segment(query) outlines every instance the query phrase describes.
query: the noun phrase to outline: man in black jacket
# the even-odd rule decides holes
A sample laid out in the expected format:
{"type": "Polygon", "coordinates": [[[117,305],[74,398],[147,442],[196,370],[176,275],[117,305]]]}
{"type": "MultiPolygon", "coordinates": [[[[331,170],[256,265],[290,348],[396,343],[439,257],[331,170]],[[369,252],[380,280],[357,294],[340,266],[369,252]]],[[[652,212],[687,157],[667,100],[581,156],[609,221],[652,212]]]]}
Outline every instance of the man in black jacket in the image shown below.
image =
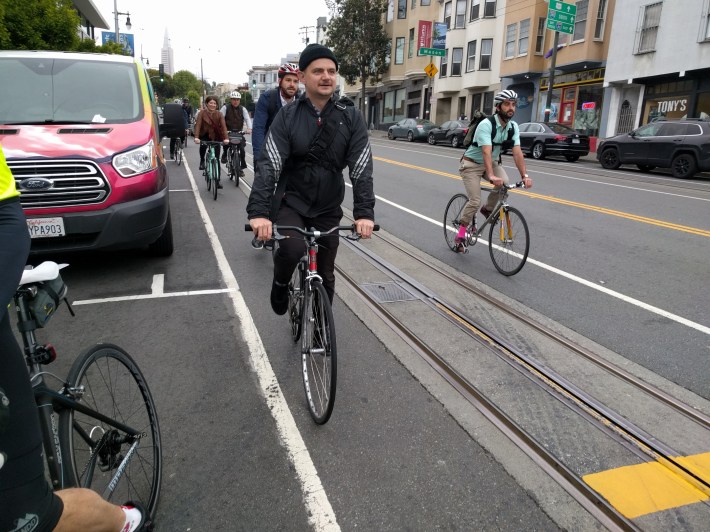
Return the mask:
{"type": "MultiPolygon", "coordinates": [[[[370,238],[374,227],[374,195],[372,179],[372,157],[367,129],[360,114],[354,107],[335,102],[332,97],[336,86],[338,62],[331,50],[319,44],[311,44],[304,49],[299,60],[301,82],[305,85],[305,93],[293,104],[283,108],[271,125],[256,165],[255,177],[247,208],[250,224],[257,238],[266,241],[272,238],[272,220],[279,225],[289,225],[327,230],[340,224],[345,187],[342,171],[347,165],[352,184],[354,203],[353,213],[357,232],[364,238],[370,238]],[[328,133],[321,140],[319,132],[328,129],[328,133]]],[[[282,240],[274,258],[274,275],[270,299],[274,312],[281,315],[286,313],[288,302],[287,285],[304,249],[302,238],[296,233],[284,231],[290,238],[282,240]]],[[[319,238],[318,269],[331,302],[334,295],[334,268],[339,240],[338,235],[319,238]]]]}

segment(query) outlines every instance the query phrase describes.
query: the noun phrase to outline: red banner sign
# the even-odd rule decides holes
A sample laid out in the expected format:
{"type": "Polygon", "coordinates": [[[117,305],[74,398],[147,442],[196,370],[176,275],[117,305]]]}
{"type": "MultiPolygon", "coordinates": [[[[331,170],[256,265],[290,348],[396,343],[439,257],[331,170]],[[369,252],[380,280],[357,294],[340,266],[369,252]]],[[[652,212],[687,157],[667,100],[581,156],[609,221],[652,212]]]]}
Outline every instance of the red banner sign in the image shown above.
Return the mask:
{"type": "Polygon", "coordinates": [[[421,19],[418,23],[418,48],[427,48],[431,47],[432,37],[432,21],[421,21],[421,19]]]}

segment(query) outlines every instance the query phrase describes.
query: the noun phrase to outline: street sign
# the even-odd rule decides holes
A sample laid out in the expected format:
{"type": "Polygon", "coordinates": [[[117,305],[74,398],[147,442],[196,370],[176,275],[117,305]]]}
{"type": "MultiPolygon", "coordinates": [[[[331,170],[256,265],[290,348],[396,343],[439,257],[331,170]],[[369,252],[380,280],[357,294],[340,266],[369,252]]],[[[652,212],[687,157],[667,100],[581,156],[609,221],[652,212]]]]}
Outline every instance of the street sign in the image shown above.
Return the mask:
{"type": "Polygon", "coordinates": [[[433,78],[438,72],[438,70],[436,66],[432,63],[429,63],[424,69],[425,73],[431,78],[433,78]]]}
{"type": "Polygon", "coordinates": [[[560,22],[552,21],[548,18],[546,27],[551,30],[556,31],[563,33],[569,34],[573,34],[574,30],[574,25],[560,22]]]}
{"type": "Polygon", "coordinates": [[[420,55],[437,56],[444,57],[446,54],[446,50],[442,49],[434,48],[424,48],[424,47],[419,49],[419,51],[420,55]]]}
{"type": "Polygon", "coordinates": [[[551,30],[569,34],[573,34],[576,14],[577,6],[573,4],[569,4],[561,1],[551,1],[549,6],[546,27],[551,30]]]}

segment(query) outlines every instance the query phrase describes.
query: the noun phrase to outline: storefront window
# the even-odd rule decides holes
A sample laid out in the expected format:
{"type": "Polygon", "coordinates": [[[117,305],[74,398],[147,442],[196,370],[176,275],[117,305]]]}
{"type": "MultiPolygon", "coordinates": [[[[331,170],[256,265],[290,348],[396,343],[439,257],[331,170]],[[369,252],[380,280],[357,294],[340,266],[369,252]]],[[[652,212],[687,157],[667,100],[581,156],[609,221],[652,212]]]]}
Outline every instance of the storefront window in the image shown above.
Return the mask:
{"type": "Polygon", "coordinates": [[[710,119],[710,92],[703,93],[699,93],[697,103],[697,111],[696,116],[706,120],[710,119]]]}
{"type": "Polygon", "coordinates": [[[395,114],[394,119],[395,122],[405,118],[406,89],[402,88],[397,90],[395,94],[394,101],[394,110],[395,114]]]}
{"type": "Polygon", "coordinates": [[[384,100],[382,122],[389,122],[394,121],[394,91],[391,91],[384,94],[384,100]]]}
{"type": "MultiPolygon", "coordinates": [[[[552,90],[552,95],[550,107],[551,111],[549,121],[552,122],[558,122],[560,105],[561,89],[557,88],[552,90]]],[[[544,121],[545,117],[545,111],[547,103],[547,91],[539,91],[538,114],[539,112],[538,121],[544,121]]]]}
{"type": "Polygon", "coordinates": [[[680,119],[688,116],[690,111],[689,106],[689,95],[679,95],[681,96],[657,97],[647,99],[645,104],[643,118],[644,116],[644,123],[650,123],[660,118],[671,119],[680,119]]]}
{"type": "MultiPolygon", "coordinates": [[[[601,84],[570,86],[553,89],[550,108],[551,108],[549,122],[558,122],[573,128],[579,132],[591,136],[598,136],[599,130],[599,121],[602,112],[603,88],[601,84]]],[[[543,121],[545,116],[545,107],[547,103],[547,91],[541,91],[539,95],[538,110],[538,120],[543,121]]]]}

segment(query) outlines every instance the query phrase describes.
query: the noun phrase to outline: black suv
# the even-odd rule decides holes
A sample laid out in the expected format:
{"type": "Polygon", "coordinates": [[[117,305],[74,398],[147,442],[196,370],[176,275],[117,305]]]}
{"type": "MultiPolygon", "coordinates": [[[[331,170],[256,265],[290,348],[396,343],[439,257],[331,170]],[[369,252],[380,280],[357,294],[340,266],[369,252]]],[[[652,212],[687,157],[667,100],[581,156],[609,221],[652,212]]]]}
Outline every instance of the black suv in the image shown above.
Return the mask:
{"type": "Polygon", "coordinates": [[[605,169],[615,169],[624,164],[636,164],[639,169],[646,172],[656,168],[670,168],[674,177],[681,178],[692,178],[697,172],[710,170],[710,121],[702,119],[685,119],[671,121],[659,120],[639,128],[627,134],[618,135],[601,141],[597,149],[597,158],[605,169]]]}

